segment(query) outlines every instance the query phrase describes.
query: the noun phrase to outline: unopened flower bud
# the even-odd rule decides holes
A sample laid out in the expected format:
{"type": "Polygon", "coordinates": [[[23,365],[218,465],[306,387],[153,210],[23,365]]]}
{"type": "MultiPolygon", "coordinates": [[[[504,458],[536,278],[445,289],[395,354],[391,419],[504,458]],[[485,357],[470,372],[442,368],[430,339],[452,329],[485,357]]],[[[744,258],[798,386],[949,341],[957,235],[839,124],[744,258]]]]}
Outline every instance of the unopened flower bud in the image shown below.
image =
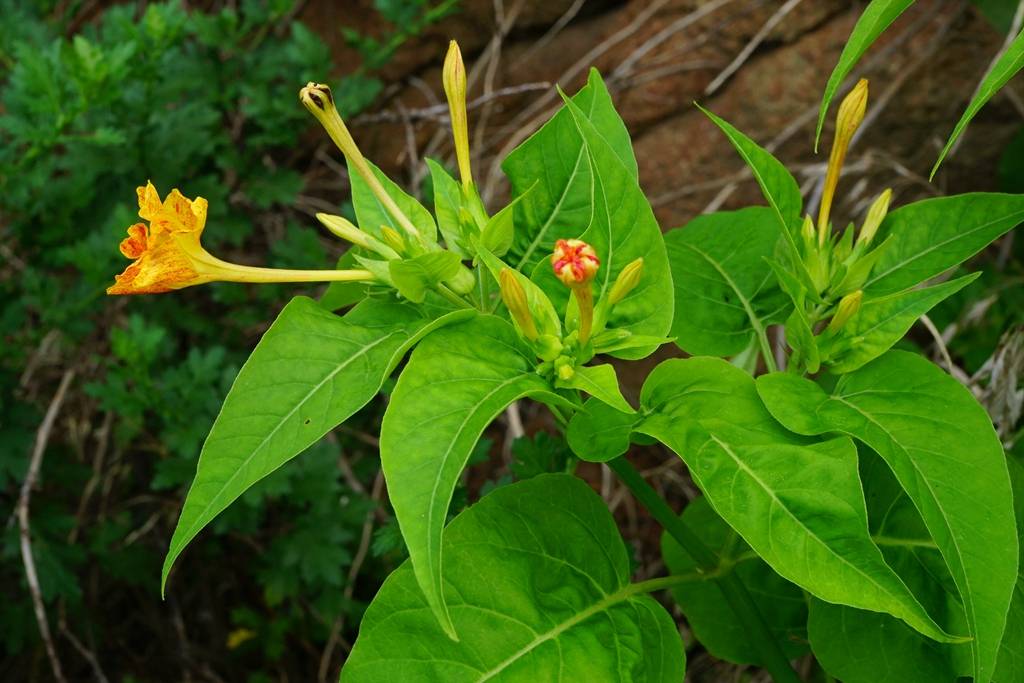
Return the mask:
{"type": "Polygon", "coordinates": [[[472,177],[470,163],[468,131],[468,119],[466,105],[467,81],[465,68],[460,49],[456,41],[452,40],[445,58],[442,76],[443,85],[448,102],[456,154],[463,186],[468,189],[472,184],[472,177]]]}
{"type": "Polygon", "coordinates": [[[342,216],[332,215],[318,212],[315,217],[330,231],[337,236],[353,244],[375,252],[389,259],[399,258],[397,252],[380,240],[362,231],[342,216]]]}
{"type": "Polygon", "coordinates": [[[593,297],[590,283],[599,268],[600,262],[593,247],[579,239],[559,239],[556,243],[551,259],[555,276],[570,288],[577,303],[579,312],[579,344],[587,344],[593,325],[594,310],[593,297]]]}
{"type": "Polygon", "coordinates": [[[499,275],[500,290],[502,299],[520,330],[525,338],[532,341],[538,339],[538,333],[534,319],[530,311],[525,291],[511,268],[504,268],[499,275]]]}
{"type": "Polygon", "coordinates": [[[472,272],[464,265],[460,264],[458,271],[454,276],[445,281],[456,293],[465,295],[473,291],[476,284],[476,279],[472,272]]]}
{"type": "Polygon", "coordinates": [[[801,234],[804,244],[806,250],[810,250],[813,246],[815,241],[816,235],[814,224],[810,215],[809,214],[805,216],[801,229],[801,234]]]}
{"type": "Polygon", "coordinates": [[[381,225],[381,232],[385,243],[396,252],[400,255],[404,254],[406,250],[406,244],[404,239],[397,231],[390,227],[381,225]]]}
{"type": "Polygon", "coordinates": [[[625,266],[619,274],[608,295],[608,302],[609,306],[615,305],[629,294],[638,284],[642,276],[643,264],[643,257],[636,259],[625,266]]]}
{"type": "Polygon", "coordinates": [[[837,126],[829,161],[818,219],[818,230],[819,244],[823,246],[828,230],[828,224],[831,207],[845,157],[852,138],[865,116],[868,94],[868,81],[862,78],[841,103],[837,116],[837,126]]]}
{"type": "Polygon", "coordinates": [[[574,377],[575,373],[574,363],[573,360],[565,356],[559,356],[554,362],[554,366],[557,377],[563,381],[569,381],[574,377]]]}
{"type": "Polygon", "coordinates": [[[858,243],[862,244],[866,247],[870,244],[876,234],[879,227],[887,214],[892,195],[892,189],[886,189],[873,203],[869,209],[859,236],[858,243]]]}
{"type": "Polygon", "coordinates": [[[836,312],[829,324],[827,328],[828,332],[836,333],[859,311],[863,297],[863,290],[858,290],[843,297],[838,304],[836,312]]]}
{"type": "Polygon", "coordinates": [[[559,239],[556,243],[551,259],[552,264],[556,277],[569,287],[574,288],[588,284],[594,277],[601,264],[593,247],[579,239],[559,239]]]}
{"type": "Polygon", "coordinates": [[[538,357],[546,361],[553,361],[562,353],[564,346],[559,338],[551,334],[543,334],[538,337],[534,346],[536,352],[538,357]]]}

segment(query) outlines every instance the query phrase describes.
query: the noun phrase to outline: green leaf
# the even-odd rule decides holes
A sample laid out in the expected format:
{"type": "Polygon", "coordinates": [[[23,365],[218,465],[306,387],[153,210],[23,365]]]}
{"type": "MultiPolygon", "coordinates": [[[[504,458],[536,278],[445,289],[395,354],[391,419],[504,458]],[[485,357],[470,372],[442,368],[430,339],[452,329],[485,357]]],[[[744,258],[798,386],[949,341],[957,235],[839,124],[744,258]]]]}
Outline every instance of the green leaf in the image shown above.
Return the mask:
{"type": "MultiPolygon", "coordinates": [[[[593,170],[593,212],[589,225],[580,237],[594,248],[602,263],[593,283],[596,301],[605,296],[623,268],[636,259],[643,257],[643,271],[639,284],[614,306],[608,318],[608,327],[630,331],[633,335],[664,337],[671,327],[673,291],[665,244],[652,210],[634,176],[621,162],[614,149],[574,102],[566,99],[566,105],[577,125],[593,170]]],[[[536,268],[533,278],[556,301],[568,301],[568,288],[556,280],[549,265],[545,263],[536,268]]],[[[607,353],[619,358],[638,359],[651,354],[658,346],[654,345],[615,350],[607,353]]]]}
{"type": "Polygon", "coordinates": [[[769,208],[752,207],[734,212],[722,212],[699,216],[682,228],[669,231],[665,236],[675,294],[675,314],[671,332],[681,349],[695,355],[731,356],[743,350],[754,336],[763,334],[767,326],[782,320],[789,305],[787,295],[779,289],[767,259],[772,256],[779,239],[779,226],[769,208]]]}
{"type": "Polygon", "coordinates": [[[593,366],[583,366],[575,368],[574,376],[568,380],[558,380],[555,385],[561,388],[569,388],[581,390],[621,412],[628,413],[635,413],[635,411],[622,395],[614,367],[608,364],[593,366]]]}
{"type": "MultiPolygon", "coordinates": [[[[381,226],[390,226],[402,232],[396,221],[372,191],[367,183],[350,162],[348,168],[352,194],[352,199],[358,225],[363,231],[382,239],[381,226]]],[[[375,165],[367,161],[371,169],[387,193],[395,202],[399,208],[410,220],[427,243],[436,242],[437,228],[433,218],[428,210],[421,205],[416,199],[405,192],[375,165]]]]}
{"type": "Polygon", "coordinates": [[[475,443],[492,420],[512,402],[529,395],[569,405],[534,370],[535,356],[524,347],[509,322],[490,316],[481,316],[431,335],[415,349],[396,386],[384,418],[380,437],[382,462],[389,493],[419,583],[437,619],[449,635],[455,632],[442,592],[441,535],[452,494],[475,443]]]}
{"type": "Polygon", "coordinates": [[[663,533],[661,543],[664,560],[672,575],[688,575],[693,579],[672,588],[672,594],[699,642],[715,657],[736,663],[761,665],[758,646],[750,640],[752,636],[735,617],[731,606],[714,579],[723,572],[735,571],[749,590],[754,601],[788,659],[794,659],[806,652],[807,605],[803,591],[774,572],[714,511],[705,498],[697,498],[685,507],[681,518],[720,559],[719,567],[709,572],[701,571],[697,562],[667,533],[663,533]]]}
{"type": "MultiPolygon", "coordinates": [[[[518,209],[516,219],[517,230],[509,258],[518,270],[529,272],[550,254],[557,239],[578,237],[590,222],[592,174],[588,157],[576,125],[565,106],[559,112],[531,137],[508,155],[502,164],[502,168],[512,184],[513,196],[521,196],[537,182],[536,187],[518,209]]],[[[628,131],[615,110],[608,91],[596,70],[591,70],[587,85],[574,96],[573,100],[612,148],[617,159],[635,179],[638,175],[628,131]]]]}
{"type": "Polygon", "coordinates": [[[975,280],[979,274],[975,273],[925,289],[916,289],[866,300],[855,315],[850,318],[835,336],[827,338],[823,335],[817,340],[824,363],[830,371],[836,374],[851,372],[882,355],[904,336],[914,323],[919,318],[940,302],[952,295],[975,280]]]}
{"type": "Polygon", "coordinates": [[[902,207],[887,216],[879,230],[880,239],[889,238],[890,242],[863,288],[867,293],[878,295],[901,291],[925,281],[965,261],[1024,220],[1024,196],[992,193],[973,193],[949,197],[931,198],[902,207]]]}
{"type": "Polygon", "coordinates": [[[411,301],[420,303],[425,299],[427,291],[436,285],[455,276],[461,267],[461,260],[457,254],[447,251],[434,251],[404,260],[394,260],[389,262],[389,273],[393,284],[400,293],[411,301]]]}
{"type": "Polygon", "coordinates": [[[448,683],[495,681],[632,681],[648,683],[679,683],[684,677],[685,654],[673,620],[661,605],[645,594],[645,584],[629,584],[630,566],[625,546],[603,501],[583,481],[565,474],[550,474],[498,488],[455,518],[446,530],[444,542],[445,563],[451,568],[444,588],[461,641],[453,642],[438,625],[417,585],[410,562],[403,563],[386,581],[363,617],[358,638],[341,674],[345,683],[396,681],[444,681],[448,683]]]}
{"type": "Polygon", "coordinates": [[[1024,30],[1023,29],[1010,44],[1005,51],[986,73],[970,103],[955,127],[930,173],[929,180],[933,178],[942,162],[969,123],[987,102],[1014,76],[1024,67],[1024,30]]]}
{"type": "Polygon", "coordinates": [[[254,484],[303,451],[371,400],[406,351],[429,332],[466,316],[456,312],[431,321],[409,305],[367,299],[342,318],[328,312],[311,299],[298,296],[287,305],[263,337],[237,377],[203,447],[195,478],[189,490],[164,563],[161,584],[165,587],[170,568],[188,543],[215,517],[254,484]]]}
{"type": "Polygon", "coordinates": [[[447,249],[456,253],[465,258],[470,257],[470,235],[466,234],[466,228],[461,221],[462,195],[461,185],[437,162],[427,157],[426,162],[430,171],[433,189],[434,205],[438,226],[444,238],[447,249]]]}
{"type": "MultiPolygon", "coordinates": [[[[825,670],[846,683],[931,683],[956,681],[958,675],[969,675],[971,668],[969,645],[940,644],[926,638],[890,616],[812,599],[810,605],[809,636],[816,658],[825,670]]],[[[919,514],[883,460],[865,448],[861,450],[860,472],[865,489],[871,530],[888,563],[946,628],[965,629],[963,609],[948,571],[919,514]]]]}
{"type": "Polygon", "coordinates": [[[815,137],[815,151],[817,151],[826,116],[831,102],[841,84],[852,70],[861,57],[880,35],[912,4],[914,0],[872,0],[859,18],[826,85],[820,107],[815,137]]]}
{"type": "Polygon", "coordinates": [[[681,457],[710,504],[777,573],[823,600],[893,614],[928,636],[945,642],[951,639],[934,621],[890,568],[870,539],[854,444],[846,437],[811,444],[783,429],[764,408],[750,375],[720,359],[692,358],[665,361],[650,374],[641,392],[641,403],[648,416],[634,429],[658,439],[681,457]]]}
{"type": "Polygon", "coordinates": [[[488,220],[481,233],[480,240],[481,245],[496,256],[501,257],[512,247],[515,231],[514,217],[516,205],[525,199],[536,185],[535,183],[488,220]]]}
{"type": "MultiPolygon", "coordinates": [[[[1024,640],[1024,575],[1019,574],[1011,602],[1002,643],[998,656],[994,680],[999,681],[1011,681],[1024,680],[1024,651],[1020,648],[1024,640]]],[[[1007,463],[1014,495],[1014,505],[1017,524],[1017,533],[1020,552],[1018,569],[1024,565],[1024,467],[1016,460],[1008,459],[1007,463]]]]}
{"type": "Polygon", "coordinates": [[[783,164],[772,155],[726,121],[698,105],[702,112],[710,118],[723,132],[749,167],[772,211],[779,224],[782,233],[792,247],[794,254],[798,254],[792,232],[799,227],[802,200],[798,184],[783,164]]]}
{"type": "Polygon", "coordinates": [[[789,428],[802,434],[845,433],[867,444],[885,460],[914,503],[950,569],[965,604],[969,631],[973,638],[975,679],[988,681],[991,677],[1011,595],[1017,577],[1018,549],[1011,492],[1003,451],[987,414],[964,387],[925,359],[907,352],[893,351],[855,372],[842,377],[830,396],[809,380],[792,375],[772,374],[757,379],[758,390],[774,416],[789,428]]]}
{"type": "MultiPolygon", "coordinates": [[[[318,301],[325,310],[335,311],[354,304],[366,298],[369,285],[364,282],[345,282],[338,281],[330,283],[318,301]]],[[[348,269],[357,267],[356,248],[351,247],[340,257],[336,265],[336,269],[348,269]]]]}
{"type": "Polygon", "coordinates": [[[570,447],[579,458],[591,462],[606,462],[626,453],[629,449],[631,432],[638,419],[635,411],[625,413],[595,398],[586,400],[582,410],[576,412],[571,419],[566,433],[566,437],[570,447]]]}

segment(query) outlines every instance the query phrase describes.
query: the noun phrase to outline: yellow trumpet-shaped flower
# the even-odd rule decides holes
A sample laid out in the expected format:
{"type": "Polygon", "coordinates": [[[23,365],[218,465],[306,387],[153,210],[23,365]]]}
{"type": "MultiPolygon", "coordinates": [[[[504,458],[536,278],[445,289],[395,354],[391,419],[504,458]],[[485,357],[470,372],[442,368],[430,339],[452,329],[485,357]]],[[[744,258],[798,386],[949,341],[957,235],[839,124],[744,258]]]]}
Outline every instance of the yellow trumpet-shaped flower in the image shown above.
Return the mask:
{"type": "Polygon", "coordinates": [[[128,228],[128,237],[119,244],[122,254],[133,261],[121,274],[115,276],[115,283],[106,290],[110,295],[159,293],[214,281],[261,282],[369,281],[373,279],[372,273],[364,270],[293,270],[262,268],[233,264],[214,257],[201,246],[200,239],[207,215],[207,201],[200,197],[191,201],[174,188],[162,202],[152,182],[138,189],[139,216],[151,224],[137,223],[128,228]]]}

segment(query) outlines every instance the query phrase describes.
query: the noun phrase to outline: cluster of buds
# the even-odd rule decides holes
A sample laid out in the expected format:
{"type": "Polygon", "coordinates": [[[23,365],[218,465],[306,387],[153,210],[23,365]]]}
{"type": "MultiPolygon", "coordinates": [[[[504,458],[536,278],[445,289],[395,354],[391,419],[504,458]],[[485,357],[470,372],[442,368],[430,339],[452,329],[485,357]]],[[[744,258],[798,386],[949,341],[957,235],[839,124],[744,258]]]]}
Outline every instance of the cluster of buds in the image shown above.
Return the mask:
{"type": "MultiPolygon", "coordinates": [[[[538,369],[539,374],[551,373],[557,380],[568,381],[574,376],[577,365],[588,361],[600,350],[601,340],[606,337],[613,342],[620,342],[629,332],[622,330],[605,330],[608,317],[614,306],[628,296],[640,283],[643,267],[643,259],[639,258],[628,264],[621,270],[613,284],[595,306],[593,285],[602,263],[593,247],[580,239],[559,239],[556,244],[550,260],[554,277],[570,289],[572,301],[566,313],[566,333],[558,337],[539,328],[538,323],[540,302],[532,306],[523,283],[525,277],[510,268],[503,269],[499,274],[501,296],[520,335],[529,342],[542,362],[538,369]]],[[[539,289],[534,296],[544,297],[539,289]]]]}
{"type": "Polygon", "coordinates": [[[803,263],[812,286],[811,299],[833,313],[826,331],[834,335],[859,309],[863,295],[861,288],[869,277],[872,269],[883,251],[885,244],[870,248],[889,209],[893,191],[887,189],[873,202],[855,240],[852,227],[848,229],[837,239],[833,234],[830,218],[832,206],[845,159],[850,145],[865,116],[868,98],[868,81],[862,78],[843,100],[837,114],[835,139],[830,153],[816,225],[810,216],[806,216],[800,232],[801,236],[803,263]]]}

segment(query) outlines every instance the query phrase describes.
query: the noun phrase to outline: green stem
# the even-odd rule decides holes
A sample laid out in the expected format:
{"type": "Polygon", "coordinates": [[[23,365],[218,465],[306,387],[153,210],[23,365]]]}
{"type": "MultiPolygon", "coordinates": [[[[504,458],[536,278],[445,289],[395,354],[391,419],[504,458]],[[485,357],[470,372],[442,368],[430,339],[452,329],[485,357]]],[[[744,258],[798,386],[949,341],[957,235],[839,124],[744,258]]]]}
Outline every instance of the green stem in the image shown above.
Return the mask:
{"type": "Polygon", "coordinates": [[[767,334],[766,330],[763,326],[757,325],[757,333],[762,355],[765,361],[766,367],[769,372],[777,372],[778,368],[767,334]]]}
{"type": "MultiPolygon", "coordinates": [[[[776,683],[800,683],[799,676],[794,671],[760,611],[737,574],[733,572],[726,572],[715,579],[724,597],[756,647],[762,664],[776,683]]],[[[719,558],[673,511],[624,456],[608,461],[608,465],[631,491],[635,497],[697,563],[699,567],[710,575],[720,570],[719,558]]]]}
{"type": "Polygon", "coordinates": [[[462,297],[451,290],[443,284],[439,284],[436,289],[442,296],[452,303],[461,308],[473,309],[476,308],[462,297]]]}

